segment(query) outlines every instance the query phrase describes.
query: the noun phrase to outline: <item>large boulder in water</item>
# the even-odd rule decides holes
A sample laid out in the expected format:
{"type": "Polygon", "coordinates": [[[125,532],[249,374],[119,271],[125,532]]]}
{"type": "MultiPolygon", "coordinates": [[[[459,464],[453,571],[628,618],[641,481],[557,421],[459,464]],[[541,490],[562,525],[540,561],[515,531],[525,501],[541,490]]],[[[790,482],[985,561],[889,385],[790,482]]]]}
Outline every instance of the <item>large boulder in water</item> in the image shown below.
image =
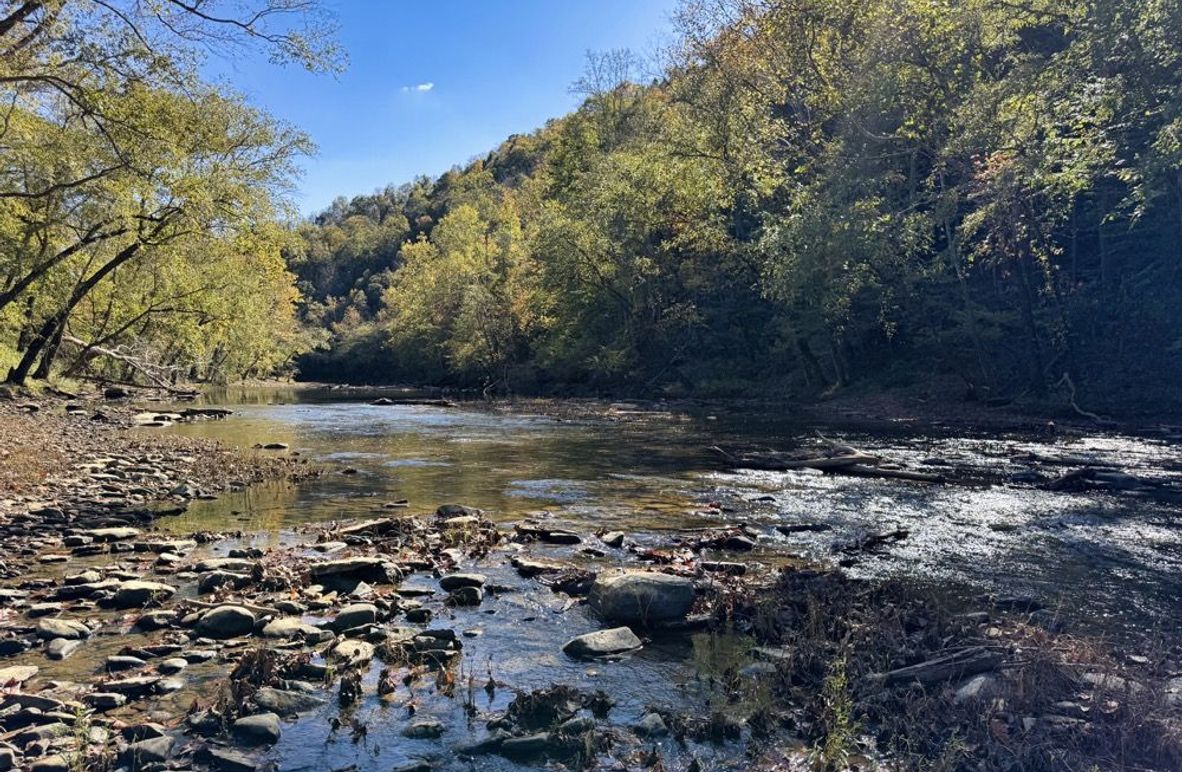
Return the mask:
{"type": "Polygon", "coordinates": [[[593,610],[606,622],[625,625],[655,625],[684,619],[694,603],[695,593],[693,582],[687,578],[658,573],[631,571],[625,573],[598,576],[592,586],[588,600],[593,610]]]}
{"type": "Polygon", "coordinates": [[[619,627],[613,629],[596,631],[575,637],[566,643],[563,647],[563,651],[572,657],[592,657],[605,656],[627,652],[640,648],[643,642],[627,627],[619,627]]]}
{"type": "Polygon", "coordinates": [[[151,603],[169,599],[177,590],[169,585],[157,582],[137,580],[130,580],[122,583],[116,591],[112,603],[116,609],[141,608],[151,603]]]}
{"type": "Polygon", "coordinates": [[[196,633],[200,636],[219,640],[249,635],[253,632],[256,620],[253,613],[244,607],[231,605],[217,607],[205,613],[198,622],[195,629],[196,633]]]}

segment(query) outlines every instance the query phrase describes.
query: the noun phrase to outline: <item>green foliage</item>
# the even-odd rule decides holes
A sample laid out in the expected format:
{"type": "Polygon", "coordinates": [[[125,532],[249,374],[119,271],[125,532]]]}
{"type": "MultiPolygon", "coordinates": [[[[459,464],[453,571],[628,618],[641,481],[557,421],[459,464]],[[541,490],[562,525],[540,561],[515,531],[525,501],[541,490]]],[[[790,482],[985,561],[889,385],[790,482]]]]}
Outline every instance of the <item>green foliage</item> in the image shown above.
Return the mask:
{"type": "Polygon", "coordinates": [[[574,91],[586,99],[580,109],[439,178],[340,203],[299,232],[307,246],[290,254],[311,303],[304,316],[333,323],[333,342],[306,372],[360,352],[357,336],[380,341],[364,380],[431,381],[514,388],[649,389],[669,394],[742,391],[747,387],[824,390],[862,381],[907,385],[948,377],[963,379],[970,397],[992,400],[1054,393],[1068,374],[1084,403],[1128,410],[1144,394],[1164,395],[1182,373],[1182,280],[1175,248],[1182,231],[1182,4],[1178,0],[996,3],[985,0],[864,0],[854,3],[727,0],[682,5],[679,36],[658,79],[642,85],[637,60],[624,51],[592,56],[574,91]],[[359,236],[393,222],[379,239],[359,236]]]}
{"type": "Polygon", "coordinates": [[[56,2],[0,2],[0,96],[6,108],[0,130],[0,343],[10,382],[50,376],[56,366],[68,373],[165,384],[186,379],[216,379],[269,374],[286,367],[294,354],[313,343],[295,321],[297,295],[280,251],[292,236],[277,224],[286,214],[283,198],[295,171],[294,158],[312,148],[306,137],[245,104],[239,95],[200,82],[196,70],[206,50],[249,45],[267,51],[274,59],[314,69],[334,69],[340,60],[315,3],[269,0],[226,3],[56,2]]]}

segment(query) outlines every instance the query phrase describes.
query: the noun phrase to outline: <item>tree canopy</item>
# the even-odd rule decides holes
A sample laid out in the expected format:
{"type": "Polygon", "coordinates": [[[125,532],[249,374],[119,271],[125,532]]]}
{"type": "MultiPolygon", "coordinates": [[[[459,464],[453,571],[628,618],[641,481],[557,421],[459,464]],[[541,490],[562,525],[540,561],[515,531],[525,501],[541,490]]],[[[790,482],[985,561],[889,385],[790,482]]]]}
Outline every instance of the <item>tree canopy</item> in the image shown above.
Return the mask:
{"type": "Polygon", "coordinates": [[[68,350],[67,372],[123,377],[146,376],[161,386],[183,378],[226,378],[270,372],[300,350],[304,337],[294,320],[296,294],[280,253],[291,234],[278,223],[287,216],[283,199],[295,172],[294,159],[312,148],[306,136],[247,105],[239,95],[201,81],[196,69],[205,56],[245,47],[268,52],[275,61],[331,70],[341,61],[316,4],[305,0],[169,0],[147,3],[136,0],[0,1],[0,322],[11,383],[47,377],[68,350]]]}
{"type": "Polygon", "coordinates": [[[307,374],[345,373],[357,380],[439,381],[486,388],[647,390],[669,394],[816,392],[850,386],[960,382],[971,398],[990,401],[1059,395],[1109,405],[1169,398],[1182,371],[1177,240],[1182,234],[1181,4],[1175,0],[1026,0],[1017,4],[975,0],[803,0],[690,0],[678,15],[679,39],[650,81],[635,57],[622,51],[590,56],[587,73],[571,89],[585,100],[578,110],[440,177],[338,203],[303,228],[290,264],[314,302],[303,313],[333,326],[328,346],[302,360],[307,374]]]}

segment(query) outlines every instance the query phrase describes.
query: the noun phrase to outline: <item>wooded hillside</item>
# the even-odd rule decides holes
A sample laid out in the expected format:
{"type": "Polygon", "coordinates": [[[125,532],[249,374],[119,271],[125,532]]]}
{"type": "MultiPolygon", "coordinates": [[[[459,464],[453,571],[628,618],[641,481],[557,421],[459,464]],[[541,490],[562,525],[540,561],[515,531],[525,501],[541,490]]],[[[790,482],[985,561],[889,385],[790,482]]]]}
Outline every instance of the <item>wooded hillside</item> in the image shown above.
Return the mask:
{"type": "Polygon", "coordinates": [[[815,392],[855,384],[876,388],[958,379],[971,397],[989,402],[1024,397],[1122,409],[1178,403],[1182,337],[1182,5],[1176,0],[1029,0],[1010,2],[711,0],[682,7],[678,41],[655,78],[627,51],[589,56],[580,109],[451,172],[336,204],[299,229],[299,243],[286,254],[305,297],[303,320],[329,333],[325,349],[300,361],[304,377],[333,380],[427,382],[503,389],[552,391],[609,389],[700,395],[815,392]]]}

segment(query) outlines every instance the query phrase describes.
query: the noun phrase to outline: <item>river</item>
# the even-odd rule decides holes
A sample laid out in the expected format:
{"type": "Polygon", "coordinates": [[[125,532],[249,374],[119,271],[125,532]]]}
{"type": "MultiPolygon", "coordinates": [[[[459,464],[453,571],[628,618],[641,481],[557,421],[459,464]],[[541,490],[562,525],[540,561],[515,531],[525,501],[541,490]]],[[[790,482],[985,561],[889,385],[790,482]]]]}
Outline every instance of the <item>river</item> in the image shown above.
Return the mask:
{"type": "MultiPolygon", "coordinates": [[[[687,529],[743,523],[761,534],[756,550],[737,559],[773,566],[798,558],[842,563],[856,577],[899,578],[951,588],[970,601],[1007,595],[1033,598],[1082,632],[1139,641],[1179,634],[1182,551],[1176,508],[1126,494],[1052,492],[1021,484],[938,485],[793,472],[729,471],[707,449],[715,444],[788,449],[819,446],[823,440],[850,444],[920,468],[970,470],[997,480],[1028,469],[1011,457],[1026,451],[1084,456],[1172,486],[1182,478],[1176,446],[1163,439],[1096,433],[1050,438],[931,429],[818,425],[789,414],[717,410],[665,411],[649,405],[605,404],[562,419],[547,411],[468,403],[447,407],[368,404],[379,392],[314,389],[262,389],[213,394],[207,399],[236,411],[226,420],[178,425],[168,430],[248,447],[277,442],[329,471],[304,483],[267,485],[192,504],[185,514],[159,522],[177,533],[244,530],[247,540],[267,547],[297,540],[292,527],[389,513],[385,503],[406,500],[410,512],[430,512],[444,502],[479,507],[500,524],[532,518],[575,531],[622,530],[641,544],[662,547],[687,529]],[[869,535],[902,528],[908,538],[872,552],[844,553],[841,548],[869,535]],[[810,527],[785,534],[777,525],[810,527]]],[[[744,641],[732,636],[698,635],[649,646],[629,661],[592,667],[564,657],[559,650],[566,637],[598,627],[584,610],[534,592],[502,594],[493,606],[455,611],[448,625],[471,632],[460,682],[480,711],[502,710],[516,691],[560,683],[603,689],[617,699],[616,719],[635,722],[651,706],[700,711],[716,701],[713,674],[744,666],[744,641]],[[480,687],[491,678],[510,687],[488,696],[480,687]]],[[[355,744],[330,730],[331,708],[288,729],[269,757],[284,769],[385,768],[418,758],[434,758],[449,766],[448,742],[461,743],[474,729],[456,699],[423,693],[418,711],[442,717],[449,728],[443,740],[407,740],[395,732],[405,707],[369,700],[361,710],[369,737],[355,744]]],[[[477,567],[494,582],[525,586],[499,559],[477,567]]],[[[748,700],[760,700],[758,682],[744,692],[748,700]]],[[[690,748],[699,759],[711,750],[690,748]]]]}

